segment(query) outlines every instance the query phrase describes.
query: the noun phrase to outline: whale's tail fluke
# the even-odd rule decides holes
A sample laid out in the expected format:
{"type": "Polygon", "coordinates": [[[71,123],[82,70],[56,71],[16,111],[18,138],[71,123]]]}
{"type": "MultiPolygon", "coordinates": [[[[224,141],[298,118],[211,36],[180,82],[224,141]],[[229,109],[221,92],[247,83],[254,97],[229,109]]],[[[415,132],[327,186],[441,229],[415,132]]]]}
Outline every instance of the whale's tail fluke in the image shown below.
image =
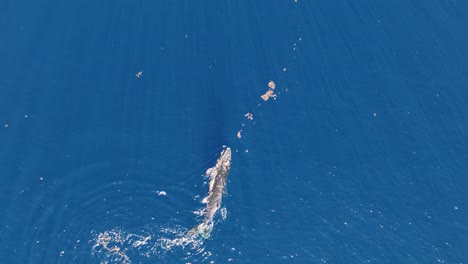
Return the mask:
{"type": "Polygon", "coordinates": [[[199,235],[200,235],[204,238],[207,239],[209,238],[213,227],[213,223],[211,221],[207,223],[202,223],[192,229],[187,233],[187,237],[195,237],[199,235]]]}

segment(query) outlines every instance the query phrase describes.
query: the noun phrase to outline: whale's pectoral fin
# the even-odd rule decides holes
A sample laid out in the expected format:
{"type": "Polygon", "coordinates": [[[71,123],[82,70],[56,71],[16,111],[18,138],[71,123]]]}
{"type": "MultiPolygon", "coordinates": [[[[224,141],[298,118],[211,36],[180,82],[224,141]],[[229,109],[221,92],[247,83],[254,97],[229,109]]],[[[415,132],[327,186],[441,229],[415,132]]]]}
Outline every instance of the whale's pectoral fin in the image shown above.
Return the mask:
{"type": "Polygon", "coordinates": [[[212,173],[214,169],[215,168],[211,168],[207,169],[207,170],[205,174],[205,177],[210,178],[212,173]]]}

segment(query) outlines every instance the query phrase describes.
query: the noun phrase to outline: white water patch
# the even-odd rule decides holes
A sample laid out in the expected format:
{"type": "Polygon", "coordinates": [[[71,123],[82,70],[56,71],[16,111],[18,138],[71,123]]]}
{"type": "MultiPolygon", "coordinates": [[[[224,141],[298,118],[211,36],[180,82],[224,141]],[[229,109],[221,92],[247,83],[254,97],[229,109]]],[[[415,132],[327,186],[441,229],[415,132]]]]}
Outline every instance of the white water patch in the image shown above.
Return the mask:
{"type": "Polygon", "coordinates": [[[227,216],[227,211],[226,207],[224,207],[220,209],[220,213],[223,221],[226,220],[227,216]]]}
{"type": "Polygon", "coordinates": [[[145,239],[135,241],[132,245],[134,248],[137,248],[142,246],[148,244],[148,240],[152,239],[151,238],[151,236],[148,236],[144,238],[145,239]]]}
{"type": "Polygon", "coordinates": [[[169,251],[176,247],[180,247],[183,249],[187,248],[189,249],[196,250],[196,252],[203,252],[204,248],[200,247],[203,245],[204,240],[198,237],[192,236],[186,236],[188,230],[181,231],[181,229],[177,228],[165,228],[160,230],[166,235],[160,237],[157,241],[156,246],[158,246],[164,250],[169,251]]]}
{"type": "Polygon", "coordinates": [[[193,211],[194,214],[198,216],[204,216],[206,213],[206,209],[204,208],[200,208],[199,210],[193,211]]]}
{"type": "Polygon", "coordinates": [[[123,232],[119,230],[112,230],[110,231],[106,231],[98,234],[96,238],[95,237],[95,242],[92,248],[92,255],[96,256],[100,259],[100,263],[117,263],[128,264],[132,262],[127,254],[129,250],[128,246],[129,236],[123,232]]]}
{"type": "Polygon", "coordinates": [[[157,195],[160,196],[165,196],[168,194],[164,191],[156,191],[157,195]]]}
{"type": "Polygon", "coordinates": [[[102,264],[115,263],[126,264],[130,264],[135,260],[148,259],[149,261],[158,262],[158,260],[165,257],[166,253],[176,250],[181,250],[182,257],[187,260],[200,257],[205,258],[207,255],[203,246],[204,242],[203,238],[199,236],[187,236],[188,229],[177,226],[175,227],[169,227],[157,228],[153,230],[142,230],[140,234],[129,232],[118,228],[101,232],[97,234],[93,231],[94,237],[90,242],[93,244],[91,251],[91,255],[97,259],[102,264]]]}

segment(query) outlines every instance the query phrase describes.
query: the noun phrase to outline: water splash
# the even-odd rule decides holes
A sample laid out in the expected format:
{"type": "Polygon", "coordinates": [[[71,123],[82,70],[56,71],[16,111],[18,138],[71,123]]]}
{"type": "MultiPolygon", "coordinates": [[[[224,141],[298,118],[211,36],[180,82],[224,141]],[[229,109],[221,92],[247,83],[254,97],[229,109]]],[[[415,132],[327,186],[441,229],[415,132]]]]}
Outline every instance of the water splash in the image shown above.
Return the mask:
{"type": "Polygon", "coordinates": [[[174,227],[168,227],[156,228],[152,231],[148,229],[137,233],[129,232],[118,228],[111,230],[104,231],[94,235],[91,255],[97,259],[103,264],[112,263],[130,264],[136,259],[146,258],[163,260],[167,253],[171,252],[181,254],[183,258],[189,260],[198,256],[203,257],[210,256],[206,252],[204,246],[204,238],[197,236],[186,236],[188,229],[178,226],[174,227]]]}

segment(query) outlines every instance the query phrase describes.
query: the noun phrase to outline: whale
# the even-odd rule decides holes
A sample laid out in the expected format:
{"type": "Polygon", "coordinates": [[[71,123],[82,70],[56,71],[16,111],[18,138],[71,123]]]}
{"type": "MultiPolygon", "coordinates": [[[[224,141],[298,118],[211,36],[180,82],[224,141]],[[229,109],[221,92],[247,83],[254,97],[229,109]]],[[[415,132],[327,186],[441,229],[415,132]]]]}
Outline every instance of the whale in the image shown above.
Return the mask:
{"type": "Polygon", "coordinates": [[[219,158],[218,158],[215,166],[207,170],[206,174],[209,178],[210,182],[209,181],[208,195],[204,198],[202,202],[206,204],[204,211],[205,215],[203,221],[198,225],[192,229],[187,233],[187,236],[192,237],[200,235],[204,238],[209,238],[213,227],[213,218],[215,214],[219,209],[221,205],[222,198],[224,194],[228,176],[230,171],[231,163],[231,149],[227,146],[221,153],[219,158]]]}

